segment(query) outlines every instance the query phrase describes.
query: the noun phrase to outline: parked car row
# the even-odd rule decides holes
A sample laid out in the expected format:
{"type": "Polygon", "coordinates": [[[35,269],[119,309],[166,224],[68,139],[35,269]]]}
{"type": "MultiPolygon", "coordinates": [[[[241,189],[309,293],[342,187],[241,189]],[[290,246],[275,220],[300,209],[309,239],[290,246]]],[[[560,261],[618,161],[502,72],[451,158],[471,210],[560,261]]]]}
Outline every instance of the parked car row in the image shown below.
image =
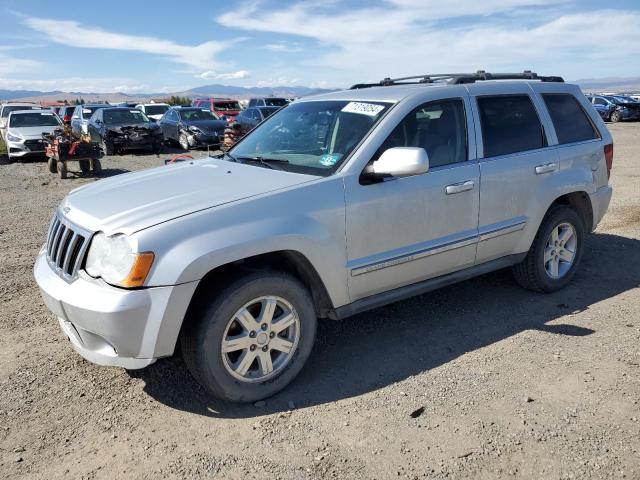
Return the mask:
{"type": "Polygon", "coordinates": [[[628,96],[616,95],[587,95],[587,98],[592,104],[603,120],[615,123],[624,120],[636,120],[640,119],[640,101],[628,96]]]}

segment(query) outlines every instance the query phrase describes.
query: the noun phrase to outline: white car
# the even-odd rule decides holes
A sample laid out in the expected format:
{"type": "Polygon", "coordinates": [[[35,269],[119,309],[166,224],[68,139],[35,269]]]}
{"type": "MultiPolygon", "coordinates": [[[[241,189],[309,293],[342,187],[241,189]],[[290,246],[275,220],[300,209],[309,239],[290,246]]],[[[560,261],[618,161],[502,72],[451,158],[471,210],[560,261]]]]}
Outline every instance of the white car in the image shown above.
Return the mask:
{"type": "Polygon", "coordinates": [[[10,113],[17,110],[23,110],[42,109],[41,106],[33,103],[21,102],[8,102],[0,105],[0,133],[4,141],[6,130],[7,120],[10,113]]]}
{"type": "Polygon", "coordinates": [[[62,122],[54,113],[49,110],[32,110],[15,110],[8,114],[7,125],[5,135],[6,148],[10,161],[28,156],[37,155],[43,155],[45,151],[45,143],[42,137],[43,133],[50,133],[57,128],[62,127],[62,122]]]}
{"type": "Polygon", "coordinates": [[[148,117],[157,122],[162,118],[164,114],[170,107],[170,105],[163,103],[149,103],[145,104],[138,104],[135,108],[140,110],[144,112],[148,117]]]}

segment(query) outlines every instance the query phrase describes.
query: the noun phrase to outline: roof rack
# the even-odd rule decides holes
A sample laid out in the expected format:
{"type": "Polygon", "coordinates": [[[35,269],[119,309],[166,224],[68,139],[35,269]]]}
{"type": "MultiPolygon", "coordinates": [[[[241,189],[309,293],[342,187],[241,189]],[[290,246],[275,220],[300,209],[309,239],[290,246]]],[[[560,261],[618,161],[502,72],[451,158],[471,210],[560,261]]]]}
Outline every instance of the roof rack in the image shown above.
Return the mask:
{"type": "Polygon", "coordinates": [[[497,80],[538,80],[544,82],[564,82],[563,78],[559,76],[540,76],[536,73],[526,69],[523,73],[490,73],[483,70],[479,70],[475,73],[430,74],[397,78],[386,78],[377,83],[365,83],[353,85],[350,89],[358,89],[383,86],[422,84],[445,83],[450,85],[475,83],[476,81],[497,80]]]}

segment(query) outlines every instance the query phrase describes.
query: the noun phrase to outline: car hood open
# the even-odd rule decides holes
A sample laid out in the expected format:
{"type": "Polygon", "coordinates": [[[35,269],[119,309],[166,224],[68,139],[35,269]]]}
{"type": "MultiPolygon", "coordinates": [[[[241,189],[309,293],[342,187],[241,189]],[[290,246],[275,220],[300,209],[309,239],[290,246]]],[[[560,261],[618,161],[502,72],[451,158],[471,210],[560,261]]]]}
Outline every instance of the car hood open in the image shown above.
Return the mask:
{"type": "Polygon", "coordinates": [[[315,180],[320,177],[268,169],[253,165],[241,164],[210,158],[201,160],[188,161],[134,173],[119,175],[73,190],[60,205],[61,213],[72,222],[90,231],[103,231],[108,234],[119,233],[129,234],[175,218],[206,209],[315,180]]]}

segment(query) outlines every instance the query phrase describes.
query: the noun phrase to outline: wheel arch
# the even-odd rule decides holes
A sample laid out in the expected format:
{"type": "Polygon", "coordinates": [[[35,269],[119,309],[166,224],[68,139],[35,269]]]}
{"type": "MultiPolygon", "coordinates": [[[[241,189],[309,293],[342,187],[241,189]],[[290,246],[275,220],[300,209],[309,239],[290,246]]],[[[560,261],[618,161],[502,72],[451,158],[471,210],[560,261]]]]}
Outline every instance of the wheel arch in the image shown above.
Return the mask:
{"type": "Polygon", "coordinates": [[[195,318],[197,310],[210,298],[212,294],[242,275],[259,270],[285,272],[290,274],[296,278],[309,290],[317,316],[321,318],[330,318],[334,308],[333,304],[326,288],[319,274],[311,262],[300,252],[293,250],[281,250],[256,255],[218,266],[209,271],[199,282],[193,294],[180,328],[176,343],[183,332],[195,318]]]}

